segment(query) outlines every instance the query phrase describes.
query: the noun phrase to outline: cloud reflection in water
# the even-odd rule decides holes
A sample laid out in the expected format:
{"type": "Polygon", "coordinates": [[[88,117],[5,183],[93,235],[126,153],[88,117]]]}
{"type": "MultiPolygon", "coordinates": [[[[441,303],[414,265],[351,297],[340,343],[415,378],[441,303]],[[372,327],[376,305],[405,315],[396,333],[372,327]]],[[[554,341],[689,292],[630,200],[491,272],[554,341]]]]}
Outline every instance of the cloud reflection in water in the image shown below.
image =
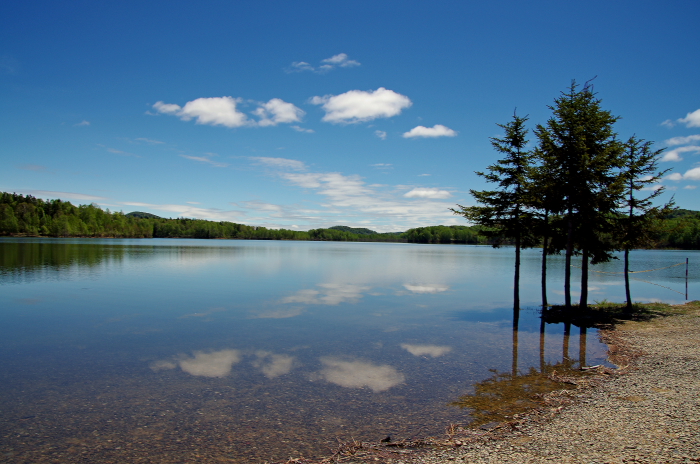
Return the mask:
{"type": "Polygon", "coordinates": [[[403,284],[404,288],[414,293],[430,293],[432,294],[447,291],[450,287],[446,285],[436,284],[429,285],[423,284],[403,284]]]}
{"type": "Polygon", "coordinates": [[[242,358],[240,350],[227,349],[209,352],[195,351],[193,357],[182,355],[173,361],[165,360],[156,361],[150,364],[150,368],[155,372],[166,369],[173,369],[179,366],[183,371],[195,376],[214,377],[224,377],[230,374],[233,365],[239,363],[242,358]]]}
{"type": "Polygon", "coordinates": [[[282,303],[322,304],[325,305],[337,305],[341,303],[356,303],[371,287],[348,284],[338,284],[328,283],[318,285],[322,290],[305,289],[297,291],[295,294],[282,299],[282,303]]]}
{"type": "Polygon", "coordinates": [[[378,365],[364,361],[347,361],[332,357],[325,357],[320,360],[325,367],[317,373],[318,377],[331,383],[348,388],[357,388],[368,387],[375,393],[387,390],[405,381],[405,376],[394,368],[388,365],[378,365]]]}
{"type": "Polygon", "coordinates": [[[289,373],[292,369],[294,364],[295,358],[291,356],[283,354],[276,354],[265,351],[256,352],[257,359],[253,363],[254,367],[259,368],[266,377],[270,379],[289,373]]]}
{"type": "Polygon", "coordinates": [[[409,344],[404,343],[399,346],[415,356],[430,356],[434,358],[441,356],[451,351],[453,349],[449,346],[425,345],[409,344]]]}

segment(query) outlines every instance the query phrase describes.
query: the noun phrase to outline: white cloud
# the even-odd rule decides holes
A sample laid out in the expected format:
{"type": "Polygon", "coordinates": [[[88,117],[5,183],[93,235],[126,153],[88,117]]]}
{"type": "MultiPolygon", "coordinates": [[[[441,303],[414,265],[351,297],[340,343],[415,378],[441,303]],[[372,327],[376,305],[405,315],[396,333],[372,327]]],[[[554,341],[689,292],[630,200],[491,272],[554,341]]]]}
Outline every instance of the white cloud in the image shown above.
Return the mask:
{"type": "Polygon", "coordinates": [[[167,104],[162,101],[157,101],[153,106],[154,109],[159,112],[165,114],[171,114],[173,115],[177,113],[181,110],[181,106],[174,104],[167,104]]]}
{"type": "Polygon", "coordinates": [[[239,111],[235,105],[240,101],[229,96],[222,97],[200,98],[186,103],[184,107],[176,113],[182,120],[187,121],[195,118],[197,124],[204,124],[217,126],[219,125],[231,128],[241,127],[249,123],[245,114],[239,111]]]}
{"type": "Polygon", "coordinates": [[[430,285],[416,284],[418,285],[410,284],[404,284],[404,287],[408,290],[414,293],[429,293],[431,294],[443,292],[448,290],[450,286],[437,284],[438,285],[430,285]]]}
{"type": "Polygon", "coordinates": [[[82,122],[74,124],[74,126],[78,127],[83,126],[90,126],[90,122],[86,120],[83,120],[82,122]]]}
{"type": "Polygon", "coordinates": [[[191,160],[209,164],[215,167],[226,167],[229,165],[227,164],[214,161],[207,157],[202,157],[186,155],[179,155],[182,157],[191,160]]]}
{"type": "Polygon", "coordinates": [[[436,188],[415,188],[410,191],[404,194],[404,197],[409,198],[421,198],[440,199],[444,199],[449,198],[452,196],[449,191],[444,190],[440,190],[436,188]]]}
{"type": "Polygon", "coordinates": [[[318,67],[315,67],[308,62],[302,61],[293,62],[290,68],[285,71],[289,73],[308,71],[322,74],[332,70],[337,67],[348,68],[362,65],[358,61],[349,59],[347,54],[343,53],[340,53],[329,58],[323,59],[318,67]]]}
{"type": "Polygon", "coordinates": [[[672,120],[668,119],[659,124],[661,124],[661,125],[669,128],[673,128],[675,125],[675,124],[672,120]]]}
{"type": "Polygon", "coordinates": [[[666,144],[671,146],[676,145],[682,145],[694,142],[700,141],[700,134],[696,135],[684,136],[674,137],[665,141],[666,144]]]}
{"type": "Polygon", "coordinates": [[[700,108],[690,113],[688,113],[685,118],[681,118],[676,121],[683,124],[687,127],[700,127],[700,108]]]}
{"type": "Polygon", "coordinates": [[[375,134],[376,136],[382,140],[384,140],[387,138],[387,134],[385,131],[377,130],[376,129],[375,134]]]}
{"type": "Polygon", "coordinates": [[[700,167],[696,167],[687,171],[686,172],[683,176],[683,179],[688,180],[700,180],[700,167]]]}
{"type": "Polygon", "coordinates": [[[679,173],[672,173],[667,176],[666,175],[666,179],[673,181],[679,181],[683,179],[683,175],[679,173]]]}
{"type": "Polygon", "coordinates": [[[423,126],[418,126],[403,134],[403,138],[409,138],[422,137],[426,138],[431,137],[453,137],[457,135],[457,132],[443,125],[436,124],[431,129],[423,126]]]}
{"type": "Polygon", "coordinates": [[[680,147],[666,152],[660,161],[664,162],[671,161],[682,161],[683,159],[681,155],[683,153],[691,153],[695,152],[696,153],[700,152],[700,146],[691,145],[691,146],[680,147]]]}
{"type": "Polygon", "coordinates": [[[278,125],[280,123],[287,123],[300,122],[305,112],[291,103],[286,102],[278,98],[274,98],[265,103],[262,104],[252,113],[261,118],[258,123],[261,127],[278,125]]]}
{"type": "Polygon", "coordinates": [[[199,98],[186,103],[184,107],[174,104],[168,104],[161,101],[154,104],[153,108],[160,113],[177,116],[184,121],[195,119],[196,124],[201,124],[234,128],[246,126],[258,126],[262,127],[301,121],[304,111],[292,104],[275,97],[266,103],[259,103],[257,108],[251,113],[261,119],[257,121],[250,120],[247,115],[240,111],[237,106],[243,100],[227,96],[222,97],[199,98]]]}
{"type": "Polygon", "coordinates": [[[684,190],[685,189],[693,190],[697,188],[697,186],[693,185],[688,185],[684,186],[684,190]]]}
{"type": "Polygon", "coordinates": [[[327,357],[320,360],[325,367],[318,373],[318,377],[336,385],[348,388],[359,388],[368,387],[375,393],[387,390],[404,382],[406,377],[394,368],[388,365],[377,365],[370,362],[362,361],[345,361],[337,358],[327,357]]]}
{"type": "Polygon", "coordinates": [[[250,160],[272,167],[280,169],[289,169],[298,171],[302,171],[306,169],[305,164],[301,161],[290,159],[274,157],[249,157],[250,160]]]}
{"type": "Polygon", "coordinates": [[[404,344],[399,345],[404,349],[415,356],[430,356],[434,358],[441,356],[451,351],[453,349],[448,346],[428,345],[404,344]]]}
{"type": "Polygon", "coordinates": [[[386,118],[398,115],[402,110],[411,106],[412,102],[408,97],[381,87],[374,91],[352,90],[336,96],[327,95],[322,97],[316,96],[311,99],[312,104],[321,105],[326,113],[322,121],[336,123],[355,123],[368,121],[379,118],[386,118]]]}

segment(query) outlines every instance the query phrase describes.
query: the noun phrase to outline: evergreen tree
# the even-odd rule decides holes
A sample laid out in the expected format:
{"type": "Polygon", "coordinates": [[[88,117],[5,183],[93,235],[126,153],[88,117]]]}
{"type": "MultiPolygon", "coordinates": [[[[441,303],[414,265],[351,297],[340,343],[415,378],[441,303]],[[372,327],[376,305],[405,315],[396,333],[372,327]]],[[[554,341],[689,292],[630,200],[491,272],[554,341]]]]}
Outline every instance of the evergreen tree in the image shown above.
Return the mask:
{"type": "Polygon", "coordinates": [[[525,126],[528,117],[520,117],[514,114],[512,122],[497,125],[505,130],[504,138],[490,138],[493,148],[505,157],[488,167],[488,172],[475,172],[488,182],[498,184],[497,190],[469,191],[479,205],[467,207],[458,204],[458,209],[450,209],[456,214],[462,215],[474,223],[487,227],[485,234],[496,239],[494,246],[498,246],[503,239],[513,239],[515,244],[514,301],[514,308],[519,308],[520,250],[524,246],[531,246],[530,228],[531,216],[528,206],[533,154],[525,148],[528,142],[526,136],[528,131],[525,126]]]}
{"type": "Polygon", "coordinates": [[[657,164],[663,149],[657,150],[651,150],[652,143],[632,136],[625,145],[625,167],[622,173],[625,181],[626,191],[626,198],[622,206],[626,210],[622,212],[620,220],[621,231],[619,235],[624,253],[624,274],[627,310],[631,312],[632,306],[629,281],[629,254],[631,249],[647,245],[653,230],[652,224],[662,217],[668,214],[673,208],[673,199],[663,206],[653,206],[652,201],[664,192],[665,187],[658,185],[659,180],[671,169],[657,172],[657,164]],[[635,197],[635,193],[651,189],[651,193],[641,198],[635,197]]]}
{"type": "Polygon", "coordinates": [[[544,126],[539,124],[535,132],[539,140],[539,148],[556,184],[562,211],[561,224],[565,239],[561,246],[565,251],[565,306],[571,308],[571,259],[576,252],[582,255],[581,299],[579,305],[584,308],[587,304],[588,263],[604,262],[612,258],[611,252],[616,248],[606,237],[614,228],[613,214],[623,195],[623,179],[619,172],[624,162],[624,145],[617,140],[613,125],[619,118],[602,109],[590,86],[586,84],[580,91],[574,80],[568,91],[561,95],[550,108],[554,114],[544,126]]]}

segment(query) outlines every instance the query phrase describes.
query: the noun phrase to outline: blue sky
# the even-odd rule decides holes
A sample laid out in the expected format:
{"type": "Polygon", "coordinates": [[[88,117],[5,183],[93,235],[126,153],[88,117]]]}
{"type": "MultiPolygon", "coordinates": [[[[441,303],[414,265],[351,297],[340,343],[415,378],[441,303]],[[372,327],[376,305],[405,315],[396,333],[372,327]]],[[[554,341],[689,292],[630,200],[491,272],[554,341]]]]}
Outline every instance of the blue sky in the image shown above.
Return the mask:
{"type": "Polygon", "coordinates": [[[475,2],[357,1],[178,2],[25,1],[0,3],[0,190],[99,205],[114,211],[145,211],[166,217],[192,217],[302,230],[339,224],[390,231],[437,224],[465,224],[462,218],[450,214],[449,207],[474,204],[468,190],[488,187],[475,173],[497,160],[488,138],[502,135],[496,124],[509,122],[515,108],[534,126],[550,118],[548,106],[574,79],[582,83],[592,78],[603,107],[622,118],[614,127],[623,140],[634,134],[668,148],[660,167],[674,169],[662,182],[681,208],[700,210],[700,43],[695,36],[700,9],[698,1],[475,2]]]}

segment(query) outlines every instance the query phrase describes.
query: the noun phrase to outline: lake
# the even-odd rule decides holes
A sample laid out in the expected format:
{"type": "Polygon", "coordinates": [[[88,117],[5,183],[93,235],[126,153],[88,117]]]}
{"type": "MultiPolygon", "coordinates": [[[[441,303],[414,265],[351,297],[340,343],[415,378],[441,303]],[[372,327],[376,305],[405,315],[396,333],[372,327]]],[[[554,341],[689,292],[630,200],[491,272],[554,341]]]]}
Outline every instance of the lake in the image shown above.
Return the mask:
{"type": "MultiPolygon", "coordinates": [[[[562,324],[547,324],[541,329],[537,308],[540,301],[540,250],[524,250],[520,314],[517,331],[513,330],[512,287],[513,249],[472,246],[367,243],[145,239],[141,240],[0,238],[0,460],[11,462],[170,462],[197,461],[258,462],[325,455],[341,440],[377,441],[389,435],[395,440],[442,435],[448,425],[469,423],[470,413],[452,404],[474,391],[474,385],[501,373],[524,372],[567,360],[590,365],[605,363],[606,349],[594,329],[566,332],[562,324]]],[[[631,283],[634,301],[685,302],[685,264],[643,274],[631,283]]],[[[636,251],[631,254],[633,271],[662,268],[690,260],[689,298],[698,299],[700,251],[636,251]]],[[[624,287],[621,275],[591,272],[589,301],[624,301],[624,287]]],[[[549,303],[563,303],[563,255],[550,258],[549,303]]],[[[593,267],[595,271],[622,272],[621,260],[593,267]]],[[[578,282],[577,268],[571,279],[578,282]]]]}

